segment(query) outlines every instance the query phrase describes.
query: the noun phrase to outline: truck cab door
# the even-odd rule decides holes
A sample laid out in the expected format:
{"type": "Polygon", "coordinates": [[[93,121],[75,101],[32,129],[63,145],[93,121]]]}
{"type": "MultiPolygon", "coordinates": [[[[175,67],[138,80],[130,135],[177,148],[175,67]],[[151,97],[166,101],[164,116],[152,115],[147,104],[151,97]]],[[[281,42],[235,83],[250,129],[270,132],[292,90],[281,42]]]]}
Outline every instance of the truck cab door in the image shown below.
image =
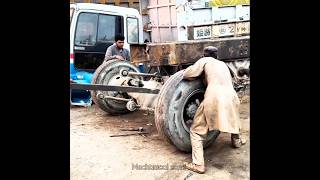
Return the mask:
{"type": "MultiPolygon", "coordinates": [[[[80,12],[78,15],[74,33],[73,46],[71,47],[73,50],[73,65],[74,69],[70,75],[72,80],[77,83],[86,84],[91,84],[93,74],[96,69],[101,65],[104,60],[105,54],[107,48],[114,43],[114,38],[116,34],[123,34],[123,17],[95,12],[80,12]]],[[[70,90],[70,97],[71,105],[89,106],[92,102],[90,91],[84,90],[70,90]]]]}

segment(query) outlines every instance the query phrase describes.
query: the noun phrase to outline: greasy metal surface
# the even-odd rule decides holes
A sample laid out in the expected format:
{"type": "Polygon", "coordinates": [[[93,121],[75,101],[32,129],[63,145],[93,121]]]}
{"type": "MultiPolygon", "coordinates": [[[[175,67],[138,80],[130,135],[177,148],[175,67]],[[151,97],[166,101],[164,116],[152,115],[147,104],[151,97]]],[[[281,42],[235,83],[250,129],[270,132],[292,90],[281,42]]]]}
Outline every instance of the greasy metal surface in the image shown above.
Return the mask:
{"type": "Polygon", "coordinates": [[[84,84],[70,83],[70,89],[74,89],[91,90],[108,91],[116,91],[129,92],[146,93],[154,94],[158,94],[160,90],[158,89],[151,89],[136,87],[115,86],[104,85],[100,84],[84,84]]]}
{"type": "Polygon", "coordinates": [[[121,98],[110,96],[104,96],[104,99],[110,99],[117,100],[126,101],[127,102],[131,100],[129,99],[121,98]]]}
{"type": "Polygon", "coordinates": [[[156,73],[153,74],[143,73],[130,72],[129,71],[128,76],[134,76],[149,77],[160,77],[162,76],[156,73]]]}
{"type": "Polygon", "coordinates": [[[134,63],[139,64],[137,63],[142,63],[150,61],[148,59],[148,55],[146,51],[146,49],[147,45],[145,44],[133,44],[131,45],[130,46],[131,62],[134,63]]]}
{"type": "Polygon", "coordinates": [[[225,61],[232,61],[245,58],[250,58],[250,36],[244,36],[242,37],[237,37],[225,38],[209,40],[192,40],[181,42],[155,43],[150,43],[145,46],[147,47],[140,46],[132,47],[131,49],[133,53],[132,58],[132,62],[136,64],[139,63],[144,63],[151,66],[170,65],[188,64],[193,63],[202,57],[203,53],[203,49],[207,46],[214,46],[218,48],[218,59],[225,61]]]}
{"type": "Polygon", "coordinates": [[[249,59],[238,59],[240,60],[230,62],[226,62],[226,64],[232,72],[234,76],[235,75],[237,79],[245,79],[250,77],[248,75],[242,76],[242,74],[238,71],[242,69],[250,70],[250,63],[249,59]]]}

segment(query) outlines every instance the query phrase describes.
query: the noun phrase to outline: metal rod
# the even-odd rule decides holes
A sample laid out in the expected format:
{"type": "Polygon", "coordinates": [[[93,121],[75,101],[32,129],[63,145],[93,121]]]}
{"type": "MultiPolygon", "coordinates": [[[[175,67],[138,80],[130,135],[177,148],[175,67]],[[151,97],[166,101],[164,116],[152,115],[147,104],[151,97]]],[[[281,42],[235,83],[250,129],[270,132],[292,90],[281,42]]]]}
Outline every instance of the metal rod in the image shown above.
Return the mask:
{"type": "Polygon", "coordinates": [[[157,75],[157,73],[152,74],[146,73],[141,73],[133,72],[129,72],[128,75],[134,76],[134,75],[139,76],[143,76],[147,77],[145,76],[152,77],[162,77],[159,75],[157,75]]]}
{"type": "Polygon", "coordinates": [[[150,89],[138,87],[119,86],[114,86],[99,84],[86,84],[70,83],[70,89],[74,89],[89,90],[107,91],[115,91],[130,92],[143,93],[158,94],[160,90],[161,89],[150,89]]]}
{"type": "Polygon", "coordinates": [[[104,96],[104,99],[112,99],[116,100],[127,101],[127,102],[131,100],[129,99],[122,98],[109,96],[104,96]]]}

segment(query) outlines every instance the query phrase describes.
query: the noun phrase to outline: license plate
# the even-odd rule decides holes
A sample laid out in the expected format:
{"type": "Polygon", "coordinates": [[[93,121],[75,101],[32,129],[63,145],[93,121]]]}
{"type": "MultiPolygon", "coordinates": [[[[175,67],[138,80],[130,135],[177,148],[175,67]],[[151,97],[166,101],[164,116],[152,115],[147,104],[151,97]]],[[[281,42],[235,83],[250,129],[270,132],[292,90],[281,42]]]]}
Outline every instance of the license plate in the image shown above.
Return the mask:
{"type": "Polygon", "coordinates": [[[248,22],[243,22],[239,23],[236,23],[236,35],[250,34],[250,23],[248,22]]]}
{"type": "Polygon", "coordinates": [[[215,25],[212,27],[212,31],[213,37],[218,37],[229,36],[233,36],[235,33],[235,25],[234,23],[232,24],[227,24],[215,25]]]}
{"type": "Polygon", "coordinates": [[[207,38],[211,38],[212,35],[212,31],[211,26],[204,26],[202,27],[194,27],[194,39],[200,39],[207,38]]]}

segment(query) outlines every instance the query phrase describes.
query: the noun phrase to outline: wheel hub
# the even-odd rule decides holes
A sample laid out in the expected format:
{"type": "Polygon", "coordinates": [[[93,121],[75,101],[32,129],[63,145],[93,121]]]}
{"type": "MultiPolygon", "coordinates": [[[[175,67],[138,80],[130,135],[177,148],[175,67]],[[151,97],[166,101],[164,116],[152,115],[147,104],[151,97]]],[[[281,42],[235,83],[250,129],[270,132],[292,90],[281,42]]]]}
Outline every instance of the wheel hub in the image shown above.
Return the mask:
{"type": "Polygon", "coordinates": [[[193,119],[194,116],[198,107],[198,106],[195,102],[191,102],[191,103],[187,105],[186,111],[186,115],[187,114],[189,118],[193,119]]]}
{"type": "Polygon", "coordinates": [[[197,90],[193,92],[192,92],[186,100],[184,104],[183,116],[183,120],[182,123],[185,129],[185,130],[189,132],[190,130],[191,124],[192,126],[193,119],[197,110],[199,106],[201,101],[203,100],[203,95],[205,94],[201,91],[197,90]]]}

